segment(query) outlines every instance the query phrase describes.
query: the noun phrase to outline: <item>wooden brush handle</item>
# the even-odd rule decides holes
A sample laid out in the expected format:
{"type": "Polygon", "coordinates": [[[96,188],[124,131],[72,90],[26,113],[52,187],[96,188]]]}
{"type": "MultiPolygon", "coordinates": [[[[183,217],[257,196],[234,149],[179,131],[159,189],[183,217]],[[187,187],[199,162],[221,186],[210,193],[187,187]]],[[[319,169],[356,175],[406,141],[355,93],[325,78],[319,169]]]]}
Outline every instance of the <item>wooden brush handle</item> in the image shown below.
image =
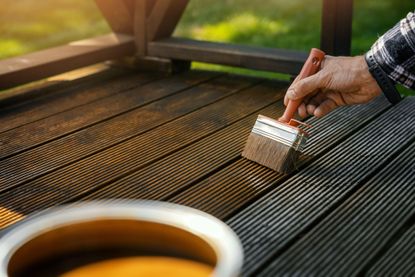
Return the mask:
{"type": "MultiPolygon", "coordinates": [[[[323,61],[325,54],[324,52],[316,48],[312,48],[308,57],[299,75],[298,80],[303,79],[316,73],[319,69],[322,61],[323,61]]],[[[293,118],[297,110],[303,99],[296,100],[289,100],[288,104],[283,115],[279,119],[279,121],[287,123],[293,118]]]]}

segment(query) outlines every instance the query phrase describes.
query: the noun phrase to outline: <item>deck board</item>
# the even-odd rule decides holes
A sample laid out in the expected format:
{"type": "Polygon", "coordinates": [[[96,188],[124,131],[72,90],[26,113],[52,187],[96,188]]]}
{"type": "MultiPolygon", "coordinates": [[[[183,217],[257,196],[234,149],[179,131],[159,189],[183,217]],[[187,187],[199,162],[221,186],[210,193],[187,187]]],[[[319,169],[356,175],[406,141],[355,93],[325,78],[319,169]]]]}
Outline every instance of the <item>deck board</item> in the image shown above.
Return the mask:
{"type": "Polygon", "coordinates": [[[412,235],[415,215],[414,203],[415,193],[412,161],[415,154],[414,98],[409,97],[392,107],[382,96],[368,104],[341,108],[321,119],[309,118],[311,136],[295,172],[289,175],[280,174],[241,158],[240,154],[258,113],[277,118],[283,111],[282,99],[288,84],[284,82],[203,71],[191,71],[186,73],[169,76],[133,72],[115,76],[100,77],[94,81],[68,82],[68,86],[45,91],[41,97],[0,109],[0,229],[17,222],[32,212],[60,204],[86,200],[127,198],[164,200],[198,208],[222,219],[234,229],[242,241],[245,251],[244,276],[256,275],[273,276],[298,273],[333,275],[342,272],[347,275],[365,272],[374,276],[390,273],[393,268],[404,275],[412,270],[414,242],[412,235]]]}
{"type": "MultiPolygon", "coordinates": [[[[83,133],[89,132],[89,140],[76,138],[74,141],[71,136],[64,137],[65,141],[59,143],[63,152],[57,159],[61,164],[67,162],[67,157],[82,150],[83,154],[99,147],[101,151],[47,174],[28,182],[24,181],[17,183],[16,179],[19,174],[19,159],[14,163],[5,163],[4,167],[11,167],[10,173],[3,176],[1,190],[9,192],[0,195],[0,202],[6,204],[10,209],[28,212],[21,208],[31,198],[30,211],[56,204],[61,203],[54,198],[59,198],[61,202],[69,199],[105,183],[116,179],[134,169],[179,148],[180,144],[189,143],[234,121],[243,116],[246,111],[257,109],[274,101],[282,96],[269,88],[259,95],[257,89],[248,89],[258,81],[253,79],[225,76],[211,81],[148,105],[136,110],[132,115],[124,114],[112,120],[116,123],[104,122],[104,126],[96,125],[84,130],[83,133]],[[166,147],[162,148],[163,139],[170,139],[171,148],[166,147]],[[116,144],[116,138],[123,139],[123,144],[116,144]],[[104,148],[102,144],[115,146],[110,148],[104,148]],[[212,103],[203,109],[197,110],[210,102],[212,103]],[[157,129],[152,129],[169,121],[157,129]],[[35,193],[40,196],[39,200],[35,197],[35,193]],[[148,149],[153,150],[152,156],[148,149]],[[191,137],[189,131],[194,131],[191,137]],[[57,182],[61,186],[54,186],[57,182]],[[131,120],[139,121],[130,123],[131,120]],[[232,105],[237,101],[238,105],[232,105]],[[49,196],[44,200],[45,195],[49,196]],[[138,135],[144,133],[142,137],[138,135]]],[[[35,175],[48,170],[50,160],[55,161],[54,157],[44,161],[45,169],[35,169],[27,176],[28,170],[21,170],[22,178],[30,179],[35,175]]],[[[32,168],[34,157],[22,161],[28,161],[27,166],[32,168]]],[[[56,145],[50,143],[49,154],[57,149],[56,145]]],[[[37,155],[42,155],[45,151],[39,151],[37,155]]],[[[43,160],[36,159],[39,164],[43,160]]]]}
{"type": "MultiPolygon", "coordinates": [[[[51,93],[47,94],[43,97],[39,97],[35,99],[14,105],[6,106],[0,110],[1,117],[3,122],[0,126],[0,133],[50,116],[97,100],[103,98],[107,97],[126,90],[129,90],[161,77],[159,74],[138,74],[130,73],[112,78],[105,78],[109,73],[105,72],[98,74],[101,78],[95,77],[94,80],[77,83],[72,81],[70,86],[65,86],[61,85],[63,89],[54,89],[51,93]]],[[[38,93],[42,93],[41,89],[38,93]]],[[[43,90],[50,90],[45,88],[43,90]]]]}
{"type": "Polygon", "coordinates": [[[415,97],[404,100],[392,109],[385,112],[368,125],[334,148],[321,158],[316,160],[309,166],[277,187],[250,206],[241,211],[228,222],[240,237],[243,243],[247,260],[244,265],[244,272],[248,274],[256,273],[265,264],[275,258],[301,236],[330,213],[356,190],[360,187],[362,183],[373,174],[382,169],[391,157],[405,148],[406,144],[411,142],[415,136],[414,127],[400,123],[414,119],[415,97]]]}
{"type": "Polygon", "coordinates": [[[0,159],[22,152],[35,146],[55,139],[100,122],[111,118],[119,114],[125,113],[136,108],[163,97],[188,89],[194,85],[213,77],[208,74],[198,74],[186,73],[185,76],[179,75],[169,79],[157,82],[153,82],[135,89],[104,98],[85,105],[81,105],[74,108],[14,129],[4,132],[0,134],[0,140],[2,144],[0,151],[0,159]]]}
{"type": "MultiPolygon", "coordinates": [[[[415,154],[415,143],[412,143],[408,148],[362,186],[320,223],[293,245],[285,252],[272,262],[264,272],[263,276],[274,276],[278,273],[289,275],[300,272],[305,275],[334,276],[332,275],[354,276],[366,273],[368,264],[379,256],[384,248],[410,226],[415,209],[415,175],[413,171],[413,158],[415,154]]],[[[376,276],[386,276],[380,273],[376,276]]]]}
{"type": "MultiPolygon", "coordinates": [[[[239,158],[235,163],[195,185],[188,190],[174,197],[171,201],[190,206],[203,210],[223,219],[227,218],[248,203],[287,178],[287,176],[282,174],[276,173],[257,164],[241,158],[239,154],[239,158]]],[[[364,125],[389,106],[383,98],[381,98],[369,105],[343,108],[322,119],[316,120],[315,118],[308,121],[313,126],[310,131],[311,138],[304,150],[304,155],[297,167],[301,167],[306,164],[337,144],[346,137],[364,125]],[[350,118],[351,111],[356,117],[350,118]],[[365,118],[362,120],[357,118],[365,118]]],[[[243,149],[246,139],[250,131],[250,128],[243,136],[244,139],[240,145],[240,150],[243,149]]]]}
{"type": "MultiPolygon", "coordinates": [[[[149,99],[155,99],[162,94],[167,95],[170,90],[162,86],[154,84],[145,85],[142,90],[133,92],[144,95],[136,98],[143,104],[131,104],[138,107],[126,113],[121,114],[108,120],[104,120],[98,124],[52,141],[30,150],[1,160],[0,165],[3,173],[0,179],[0,191],[15,186],[87,156],[109,147],[152,128],[181,116],[183,114],[204,105],[230,95],[235,92],[241,87],[250,85],[252,81],[239,79],[235,80],[226,76],[216,80],[212,80],[211,84],[207,83],[172,96],[168,99],[162,99],[153,103],[149,103],[149,99]],[[196,107],[186,105],[185,100],[194,94],[198,96],[193,98],[196,107]],[[216,92],[209,92],[212,86],[217,88],[216,92]]],[[[43,134],[44,138],[49,134],[43,134]]],[[[126,105],[130,107],[131,103],[126,105]]]]}
{"type": "MultiPolygon", "coordinates": [[[[394,275],[399,276],[415,276],[415,219],[413,219],[411,223],[412,223],[412,227],[395,243],[371,268],[367,273],[368,276],[390,276],[394,275]]],[[[412,159],[410,162],[414,161],[412,159]]]]}
{"type": "MultiPolygon", "coordinates": [[[[168,199],[170,195],[174,194],[186,188],[197,180],[209,175],[217,169],[229,162],[240,156],[241,147],[246,140],[246,136],[242,134],[249,132],[256,118],[258,105],[251,102],[246,101],[247,106],[252,114],[248,118],[243,118],[235,123],[217,131],[202,139],[174,153],[103,188],[93,194],[89,195],[86,199],[121,197],[136,198],[157,199],[161,200],[168,199]]],[[[260,85],[252,88],[251,93],[258,94],[269,95],[269,102],[274,104],[262,109],[267,114],[276,116],[281,113],[282,107],[281,102],[277,103],[271,102],[282,97],[281,92],[279,95],[275,93],[275,84],[272,88],[269,86],[260,85]]],[[[225,119],[225,115],[218,113],[218,117],[225,119]]],[[[246,102],[242,98],[240,103],[246,102]]]]}

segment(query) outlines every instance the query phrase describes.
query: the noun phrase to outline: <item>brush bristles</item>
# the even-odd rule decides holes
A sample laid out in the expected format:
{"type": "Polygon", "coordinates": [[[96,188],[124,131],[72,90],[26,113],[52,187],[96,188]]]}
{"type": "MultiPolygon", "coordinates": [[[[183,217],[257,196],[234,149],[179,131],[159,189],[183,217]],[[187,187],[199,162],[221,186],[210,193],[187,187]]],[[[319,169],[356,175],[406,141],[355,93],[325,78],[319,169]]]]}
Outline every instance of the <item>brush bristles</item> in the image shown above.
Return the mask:
{"type": "Polygon", "coordinates": [[[248,159],[256,162],[262,165],[282,173],[288,173],[292,171],[296,168],[296,162],[299,156],[299,152],[288,146],[282,143],[278,142],[266,137],[251,132],[248,138],[244,151],[242,152],[242,156],[248,159]]]}

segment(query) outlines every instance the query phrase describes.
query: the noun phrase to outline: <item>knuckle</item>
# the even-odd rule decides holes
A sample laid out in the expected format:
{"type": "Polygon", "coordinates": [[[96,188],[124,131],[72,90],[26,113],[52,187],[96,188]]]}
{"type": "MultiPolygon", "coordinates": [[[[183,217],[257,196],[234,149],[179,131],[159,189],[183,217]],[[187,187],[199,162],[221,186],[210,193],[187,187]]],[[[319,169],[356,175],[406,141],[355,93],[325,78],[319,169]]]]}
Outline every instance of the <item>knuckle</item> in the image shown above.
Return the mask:
{"type": "Polygon", "coordinates": [[[297,89],[294,87],[293,87],[289,89],[288,92],[288,97],[291,98],[296,98],[297,96],[297,89]]]}

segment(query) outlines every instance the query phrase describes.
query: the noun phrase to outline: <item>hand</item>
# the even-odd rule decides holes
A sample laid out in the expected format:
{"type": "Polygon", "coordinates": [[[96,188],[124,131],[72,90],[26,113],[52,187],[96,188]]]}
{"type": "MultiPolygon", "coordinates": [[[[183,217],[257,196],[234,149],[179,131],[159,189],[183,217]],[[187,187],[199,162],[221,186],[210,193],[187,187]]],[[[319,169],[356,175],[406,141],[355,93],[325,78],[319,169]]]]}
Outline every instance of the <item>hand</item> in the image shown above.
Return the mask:
{"type": "Polygon", "coordinates": [[[298,107],[298,113],[301,117],[305,117],[309,114],[317,117],[321,117],[327,114],[339,106],[364,103],[368,102],[380,94],[381,90],[377,83],[370,73],[366,62],[364,56],[348,57],[340,57],[326,56],[321,65],[320,71],[309,77],[299,80],[295,79],[285,95],[284,104],[287,105],[289,99],[294,100],[303,98],[302,104],[298,107]]]}

